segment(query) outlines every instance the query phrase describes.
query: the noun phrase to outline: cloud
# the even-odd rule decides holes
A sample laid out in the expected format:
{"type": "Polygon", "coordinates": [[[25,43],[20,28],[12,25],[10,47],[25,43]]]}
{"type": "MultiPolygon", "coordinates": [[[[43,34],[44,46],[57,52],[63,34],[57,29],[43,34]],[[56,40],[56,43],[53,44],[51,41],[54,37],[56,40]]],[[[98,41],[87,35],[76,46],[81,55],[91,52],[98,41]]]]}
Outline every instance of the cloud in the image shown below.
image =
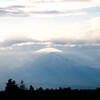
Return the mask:
{"type": "Polygon", "coordinates": [[[66,11],[54,10],[50,10],[46,9],[45,11],[45,9],[41,11],[42,10],[33,10],[32,12],[32,8],[30,11],[23,10],[28,8],[25,7],[27,6],[17,5],[14,5],[6,7],[1,7],[0,10],[0,16],[3,17],[22,17],[33,16],[37,15],[42,16],[40,15],[44,16],[48,15],[46,16],[50,15],[54,15],[52,16],[58,15],[56,16],[60,15],[59,16],[61,15],[66,16],[73,16],[84,15],[88,14],[86,12],[82,12],[76,11],[77,12],[73,11],[66,11]]]}
{"type": "Polygon", "coordinates": [[[15,17],[13,16],[18,17],[18,16],[22,17],[24,16],[24,17],[29,15],[21,9],[24,9],[25,7],[26,6],[18,5],[12,5],[10,6],[4,7],[0,7],[0,16],[3,17],[7,17],[11,16],[15,17]]]}
{"type": "Polygon", "coordinates": [[[15,39],[13,36],[14,35],[9,35],[9,37],[5,37],[7,38],[2,42],[0,42],[0,46],[2,47],[6,47],[15,45],[23,43],[32,42],[37,42],[37,40],[34,40],[28,37],[24,36],[23,37],[16,35],[15,39]],[[10,36],[11,36],[11,37],[10,38],[10,36]]]}
{"type": "Polygon", "coordinates": [[[14,0],[11,4],[11,2],[4,6],[0,4],[1,5],[0,10],[0,16],[5,17],[3,16],[8,17],[23,17],[39,15],[39,17],[42,17],[47,15],[48,16],[52,16],[50,15],[57,16],[55,15],[59,16],[57,15],[62,16],[60,15],[67,16],[72,16],[85,15],[88,13],[86,12],[80,12],[81,9],[94,7],[99,6],[100,6],[100,2],[96,1],[98,0],[93,1],[95,0],[21,0],[23,1],[16,0],[14,3],[14,0]],[[70,1],[72,2],[69,2],[70,1]]]}
{"type": "Polygon", "coordinates": [[[31,0],[28,2],[37,3],[49,3],[62,2],[80,2],[78,1],[83,2],[87,2],[92,0],[31,0]]]}
{"type": "Polygon", "coordinates": [[[64,51],[54,48],[45,48],[35,51],[35,53],[49,53],[56,52],[60,53],[64,51]]]}
{"type": "MultiPolygon", "coordinates": [[[[38,47],[40,46],[41,48],[46,47],[51,48],[55,46],[59,46],[74,47],[79,46],[77,47],[88,46],[100,46],[100,27],[99,29],[100,23],[100,17],[95,17],[97,18],[93,18],[83,22],[79,22],[75,23],[74,22],[70,24],[71,23],[68,23],[62,26],[65,26],[66,30],[63,31],[65,32],[61,32],[54,34],[55,33],[46,34],[47,38],[46,36],[43,40],[41,39],[40,38],[40,34],[37,35],[37,37],[36,39],[33,33],[33,38],[30,34],[30,37],[28,33],[28,35],[19,34],[18,36],[14,34],[15,35],[8,35],[9,37],[4,40],[6,41],[0,42],[0,46],[1,50],[9,49],[12,50],[12,49],[17,47],[21,48],[25,48],[26,46],[30,46],[30,48],[33,47],[32,50],[35,47],[39,48],[38,47]],[[70,27],[73,32],[74,33],[70,33],[72,32],[67,30],[69,29],[70,27]]],[[[59,32],[61,27],[60,26],[56,29],[59,29],[59,32]]],[[[44,33],[43,35],[45,35],[44,33]]]]}
{"type": "Polygon", "coordinates": [[[10,47],[0,47],[0,51],[8,50],[12,50],[13,48],[9,46],[10,47]]]}
{"type": "Polygon", "coordinates": [[[58,15],[61,16],[59,15],[68,16],[74,16],[83,15],[87,15],[87,13],[85,12],[74,12],[70,11],[66,12],[68,11],[62,12],[64,11],[58,11],[52,10],[50,11],[38,11],[30,12],[30,16],[31,14],[36,15],[36,14],[39,15],[46,15],[44,16],[49,15],[58,15]]]}
{"type": "Polygon", "coordinates": [[[97,40],[93,41],[85,40],[68,40],[68,41],[63,39],[59,39],[57,40],[53,40],[52,42],[52,46],[57,47],[99,47],[100,45],[100,40],[95,41],[97,40]]]}
{"type": "Polygon", "coordinates": [[[28,50],[30,49],[31,51],[31,47],[33,49],[34,48],[38,48],[42,47],[43,49],[43,47],[51,45],[51,42],[49,41],[41,41],[30,38],[22,37],[24,38],[7,38],[5,41],[1,42],[0,43],[0,50],[4,51],[5,50],[14,50],[15,48],[15,50],[19,48],[19,50],[22,50],[20,49],[25,50],[26,47],[28,50]],[[28,47],[29,48],[27,48],[27,47],[28,47]]]}

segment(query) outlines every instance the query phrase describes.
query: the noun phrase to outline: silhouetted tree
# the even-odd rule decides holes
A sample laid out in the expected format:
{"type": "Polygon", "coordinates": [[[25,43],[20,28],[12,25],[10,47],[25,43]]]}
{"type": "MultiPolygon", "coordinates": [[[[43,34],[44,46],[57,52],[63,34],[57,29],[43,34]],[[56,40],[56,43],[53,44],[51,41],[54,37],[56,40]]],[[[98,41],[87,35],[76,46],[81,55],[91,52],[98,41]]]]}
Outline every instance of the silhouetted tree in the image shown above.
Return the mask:
{"type": "Polygon", "coordinates": [[[43,91],[43,88],[41,87],[37,90],[39,91],[43,91]]]}
{"type": "Polygon", "coordinates": [[[30,91],[34,91],[34,89],[32,85],[30,85],[29,89],[30,91]]]}
{"type": "Polygon", "coordinates": [[[25,85],[23,80],[21,80],[20,90],[21,88],[21,90],[25,90],[25,85]]]}
{"type": "Polygon", "coordinates": [[[17,85],[15,80],[9,79],[7,85],[6,83],[6,87],[5,90],[9,92],[15,92],[19,90],[19,87],[17,85]]]}

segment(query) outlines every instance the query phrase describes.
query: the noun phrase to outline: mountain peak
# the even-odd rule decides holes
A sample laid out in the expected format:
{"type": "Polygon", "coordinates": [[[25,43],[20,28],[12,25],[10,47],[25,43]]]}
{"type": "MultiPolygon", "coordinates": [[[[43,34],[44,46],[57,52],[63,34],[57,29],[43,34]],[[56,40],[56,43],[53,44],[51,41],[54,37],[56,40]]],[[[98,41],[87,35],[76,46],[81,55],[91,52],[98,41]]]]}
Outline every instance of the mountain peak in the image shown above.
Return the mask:
{"type": "Polygon", "coordinates": [[[60,53],[62,52],[62,50],[54,48],[42,48],[44,49],[37,50],[36,53],[57,53],[55,52],[60,53]]]}

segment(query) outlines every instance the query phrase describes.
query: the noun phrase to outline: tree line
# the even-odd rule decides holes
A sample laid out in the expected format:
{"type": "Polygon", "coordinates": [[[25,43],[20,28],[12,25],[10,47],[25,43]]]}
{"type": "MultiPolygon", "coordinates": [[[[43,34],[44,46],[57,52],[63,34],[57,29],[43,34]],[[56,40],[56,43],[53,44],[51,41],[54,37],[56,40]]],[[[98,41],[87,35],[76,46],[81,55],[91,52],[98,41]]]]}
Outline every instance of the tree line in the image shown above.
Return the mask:
{"type": "Polygon", "coordinates": [[[21,82],[19,86],[17,84],[15,80],[11,79],[10,78],[6,84],[5,90],[0,92],[0,97],[3,96],[13,96],[11,95],[16,96],[20,96],[27,97],[25,96],[30,97],[30,96],[33,97],[39,96],[42,97],[40,96],[45,97],[61,97],[59,96],[64,97],[70,98],[79,97],[77,98],[81,97],[79,98],[90,97],[100,97],[100,88],[94,89],[88,90],[90,89],[86,90],[88,89],[82,89],[84,90],[80,89],[81,90],[77,89],[66,88],[52,89],[54,88],[50,89],[48,88],[44,89],[41,87],[37,89],[33,89],[35,88],[31,85],[30,85],[28,90],[25,85],[23,79],[21,82]]]}

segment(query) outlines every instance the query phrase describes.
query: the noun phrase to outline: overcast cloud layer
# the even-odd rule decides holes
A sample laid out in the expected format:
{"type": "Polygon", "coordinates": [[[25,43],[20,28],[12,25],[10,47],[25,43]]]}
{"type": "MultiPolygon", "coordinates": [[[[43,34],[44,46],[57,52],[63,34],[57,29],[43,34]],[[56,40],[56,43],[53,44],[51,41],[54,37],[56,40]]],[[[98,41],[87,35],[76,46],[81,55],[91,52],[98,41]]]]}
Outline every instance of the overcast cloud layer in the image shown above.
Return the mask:
{"type": "MultiPolygon", "coordinates": [[[[0,3],[0,15],[1,19],[0,28],[1,26],[0,33],[0,40],[5,42],[8,41],[7,38],[9,39],[10,38],[16,41],[16,38],[23,38],[21,41],[25,38],[31,38],[31,40],[44,41],[49,42],[57,40],[60,44],[65,43],[63,44],[73,45],[80,44],[82,47],[83,43],[85,45],[99,45],[100,37],[100,27],[99,29],[100,23],[100,16],[99,12],[100,6],[100,2],[97,0],[12,0],[1,0],[0,3]]],[[[1,43],[1,49],[3,46],[3,44],[6,45],[5,43],[1,43]]]]}
{"type": "Polygon", "coordinates": [[[100,2],[97,0],[17,0],[11,1],[13,0],[9,0],[5,1],[1,1],[0,4],[1,5],[0,10],[0,14],[1,18],[3,16],[8,17],[6,16],[14,17],[18,17],[18,16],[22,17],[40,15],[38,16],[44,15],[48,15],[48,13],[50,17],[51,15],[54,16],[59,15],[64,16],[77,15],[75,16],[80,15],[84,15],[88,13],[84,12],[80,12],[79,10],[86,8],[97,7],[95,6],[100,6],[100,2]]]}

